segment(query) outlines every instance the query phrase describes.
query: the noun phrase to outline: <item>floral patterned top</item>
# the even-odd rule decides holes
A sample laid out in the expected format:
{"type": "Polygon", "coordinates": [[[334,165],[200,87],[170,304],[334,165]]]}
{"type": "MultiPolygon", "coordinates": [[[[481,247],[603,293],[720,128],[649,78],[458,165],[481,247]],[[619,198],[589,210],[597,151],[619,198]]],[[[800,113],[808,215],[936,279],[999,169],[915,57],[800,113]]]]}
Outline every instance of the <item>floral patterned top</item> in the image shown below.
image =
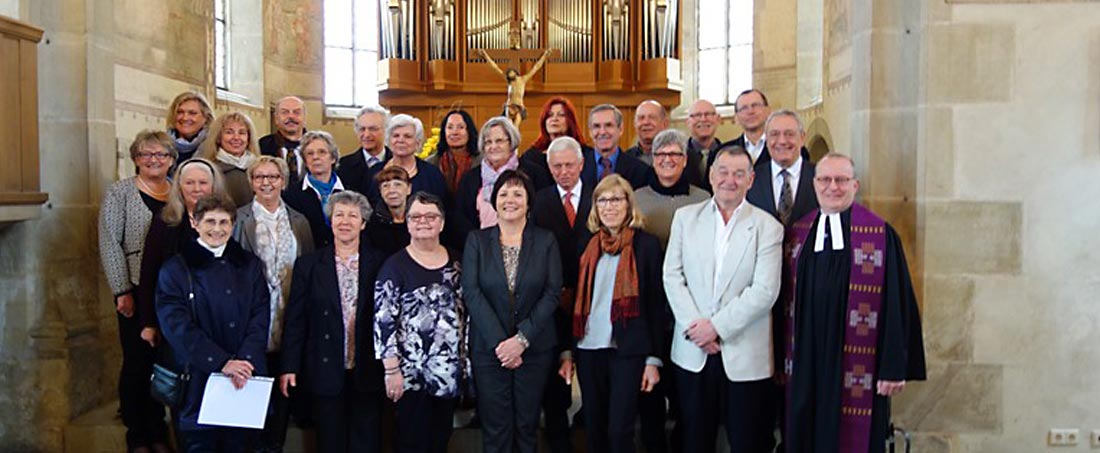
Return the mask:
{"type": "Polygon", "coordinates": [[[468,319],[462,299],[460,264],[455,253],[448,251],[448,263],[439,269],[426,269],[413,259],[404,248],[388,259],[381,268],[376,281],[375,296],[374,340],[377,359],[398,357],[404,381],[404,389],[408,391],[423,391],[433,396],[448,398],[458,397],[469,370],[467,347],[468,319]]]}

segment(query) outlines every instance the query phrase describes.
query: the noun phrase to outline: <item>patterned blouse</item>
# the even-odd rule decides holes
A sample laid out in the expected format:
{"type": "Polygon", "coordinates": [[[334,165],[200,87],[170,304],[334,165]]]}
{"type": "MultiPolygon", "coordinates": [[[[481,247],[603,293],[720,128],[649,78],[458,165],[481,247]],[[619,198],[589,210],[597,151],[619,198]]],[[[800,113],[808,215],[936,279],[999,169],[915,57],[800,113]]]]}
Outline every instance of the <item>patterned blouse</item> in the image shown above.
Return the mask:
{"type": "Polygon", "coordinates": [[[521,248],[517,246],[502,246],[502,255],[509,291],[513,293],[515,292],[516,281],[518,272],[519,257],[521,248]]]}
{"type": "Polygon", "coordinates": [[[358,299],[359,281],[359,254],[355,253],[344,262],[339,256],[335,257],[342,312],[345,331],[344,339],[345,361],[344,359],[345,369],[353,369],[355,364],[355,350],[356,312],[358,299]]]}
{"type": "Polygon", "coordinates": [[[435,397],[453,398],[459,396],[464,377],[468,375],[467,333],[468,319],[462,299],[461,276],[457,254],[448,251],[448,263],[439,269],[427,269],[412,259],[407,250],[401,250],[387,260],[378,274],[375,291],[374,341],[377,359],[398,357],[404,381],[404,389],[410,391],[423,391],[435,397]]]}

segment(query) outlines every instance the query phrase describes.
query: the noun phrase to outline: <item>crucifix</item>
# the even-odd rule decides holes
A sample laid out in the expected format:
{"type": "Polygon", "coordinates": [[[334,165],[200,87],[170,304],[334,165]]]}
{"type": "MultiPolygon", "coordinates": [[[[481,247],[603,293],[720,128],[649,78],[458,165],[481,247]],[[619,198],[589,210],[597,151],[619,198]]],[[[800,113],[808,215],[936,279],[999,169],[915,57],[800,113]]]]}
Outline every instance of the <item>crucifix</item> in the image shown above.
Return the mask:
{"type": "Polygon", "coordinates": [[[499,74],[504,77],[508,85],[507,98],[504,108],[504,116],[508,117],[513,123],[518,128],[527,115],[527,111],[523,102],[526,84],[542,67],[549,58],[560,56],[560,51],[553,49],[521,49],[521,37],[522,13],[520,0],[513,0],[513,18],[509,26],[509,49],[475,49],[482,58],[499,74]],[[522,60],[536,60],[535,65],[525,74],[521,74],[519,70],[522,60]]]}

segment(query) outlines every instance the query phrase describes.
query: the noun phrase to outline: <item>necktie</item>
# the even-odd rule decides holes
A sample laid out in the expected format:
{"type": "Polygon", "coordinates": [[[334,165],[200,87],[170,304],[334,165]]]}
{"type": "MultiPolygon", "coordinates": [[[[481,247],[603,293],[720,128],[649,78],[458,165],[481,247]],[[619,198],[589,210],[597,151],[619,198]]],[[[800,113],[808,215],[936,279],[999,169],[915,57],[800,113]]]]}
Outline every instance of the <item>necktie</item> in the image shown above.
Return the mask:
{"type": "Polygon", "coordinates": [[[367,161],[368,168],[370,168],[374,166],[379,163],[380,163],[380,161],[377,157],[373,156],[370,156],[367,161]]]}
{"type": "Polygon", "coordinates": [[[571,228],[575,225],[576,213],[574,208],[570,200],[571,198],[571,192],[567,192],[563,197],[563,206],[566,217],[571,228]]]}
{"type": "Polygon", "coordinates": [[[300,172],[298,166],[298,159],[296,153],[292,150],[288,150],[285,146],[282,150],[284,155],[284,159],[287,161],[288,167],[291,173],[293,173],[296,177],[300,177],[300,172]]]}
{"type": "Polygon", "coordinates": [[[613,172],[610,159],[604,157],[600,157],[600,163],[602,170],[602,174],[599,179],[601,180],[609,175],[613,172]]]}
{"type": "Polygon", "coordinates": [[[783,178],[778,207],[777,209],[781,222],[785,225],[787,224],[790,217],[793,206],[793,197],[790,185],[790,174],[785,168],[780,174],[783,178]]]}

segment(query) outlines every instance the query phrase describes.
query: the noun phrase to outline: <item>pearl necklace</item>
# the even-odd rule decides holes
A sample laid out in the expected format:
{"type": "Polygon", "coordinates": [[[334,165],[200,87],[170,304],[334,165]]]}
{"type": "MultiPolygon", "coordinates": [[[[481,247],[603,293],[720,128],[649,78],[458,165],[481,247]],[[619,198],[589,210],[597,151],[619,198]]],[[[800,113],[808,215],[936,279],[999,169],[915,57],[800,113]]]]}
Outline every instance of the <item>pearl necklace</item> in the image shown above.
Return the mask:
{"type": "Polygon", "coordinates": [[[159,199],[165,199],[170,191],[170,186],[166,189],[160,192],[153,190],[139,175],[136,178],[140,187],[146,192],[153,197],[159,199]]]}

